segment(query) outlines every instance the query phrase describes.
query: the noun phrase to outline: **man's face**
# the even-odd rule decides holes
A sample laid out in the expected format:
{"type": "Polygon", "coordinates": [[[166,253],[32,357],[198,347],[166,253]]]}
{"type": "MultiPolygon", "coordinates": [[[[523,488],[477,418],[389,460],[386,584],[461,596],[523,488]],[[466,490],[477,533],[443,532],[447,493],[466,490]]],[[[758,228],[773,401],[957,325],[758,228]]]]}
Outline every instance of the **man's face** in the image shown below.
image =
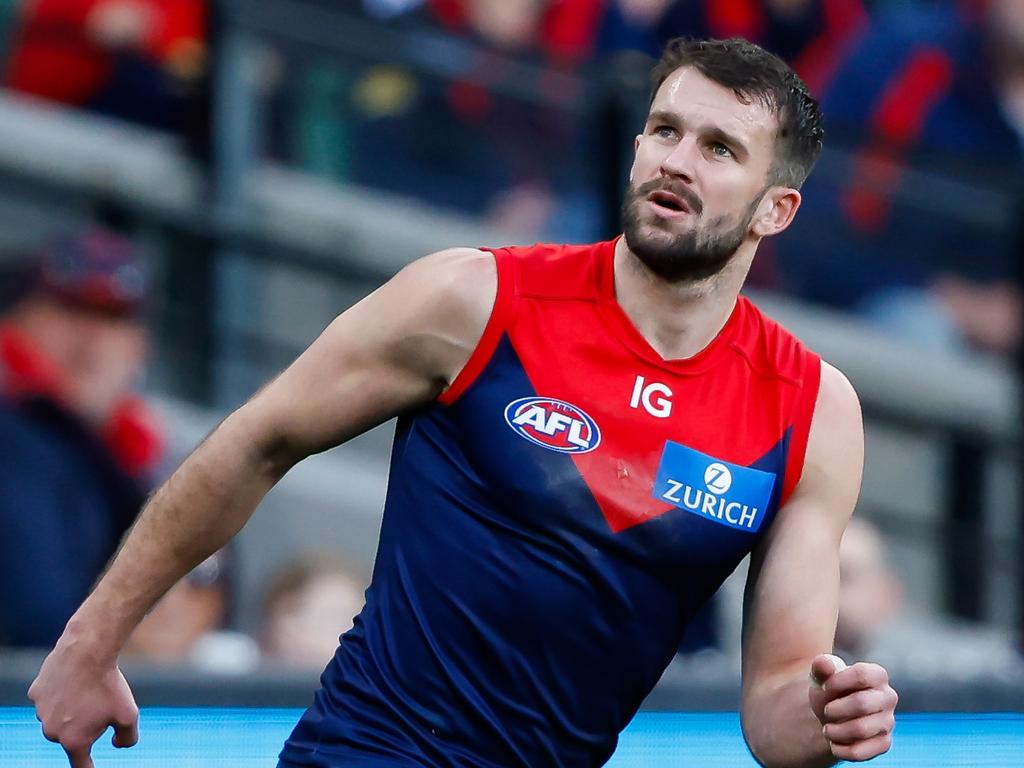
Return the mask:
{"type": "Polygon", "coordinates": [[[681,68],[671,74],[657,92],[642,135],[637,137],[635,157],[623,208],[623,227],[627,245],[654,273],[671,282],[699,280],[719,273],[750,234],[751,223],[768,187],[767,176],[773,159],[777,119],[773,112],[756,102],[744,105],[731,90],[715,83],[692,68],[681,68]]]}
{"type": "Polygon", "coordinates": [[[110,317],[90,310],[72,306],[47,298],[33,300],[25,316],[30,334],[63,372],[71,404],[88,422],[101,423],[107,419],[118,401],[129,393],[137,382],[144,363],[146,343],[145,331],[140,323],[130,319],[110,317]]]}
{"type": "Polygon", "coordinates": [[[868,652],[879,631],[899,610],[902,599],[902,590],[899,579],[886,563],[885,543],[879,531],[870,524],[854,517],[843,536],[840,548],[840,580],[838,626],[836,632],[836,645],[850,652],[863,653],[868,652]]]}
{"type": "Polygon", "coordinates": [[[996,38],[1018,55],[1024,55],[1024,3],[1019,0],[991,0],[988,11],[989,15],[989,27],[996,38]]]}

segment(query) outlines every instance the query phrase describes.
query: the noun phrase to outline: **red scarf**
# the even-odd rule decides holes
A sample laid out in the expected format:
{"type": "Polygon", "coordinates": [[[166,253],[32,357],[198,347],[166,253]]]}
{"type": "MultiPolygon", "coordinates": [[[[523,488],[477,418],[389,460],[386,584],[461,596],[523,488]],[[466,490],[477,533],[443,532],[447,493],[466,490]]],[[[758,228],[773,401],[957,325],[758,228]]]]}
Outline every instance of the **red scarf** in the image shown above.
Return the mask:
{"type": "MultiPolygon", "coordinates": [[[[29,336],[10,324],[0,325],[0,397],[16,402],[38,397],[49,399],[69,410],[67,388],[63,375],[58,366],[37,347],[29,336]]],[[[164,452],[164,441],[159,420],[141,398],[130,394],[117,403],[109,417],[99,430],[99,436],[119,466],[128,474],[137,477],[144,475],[154,470],[164,452]]]]}

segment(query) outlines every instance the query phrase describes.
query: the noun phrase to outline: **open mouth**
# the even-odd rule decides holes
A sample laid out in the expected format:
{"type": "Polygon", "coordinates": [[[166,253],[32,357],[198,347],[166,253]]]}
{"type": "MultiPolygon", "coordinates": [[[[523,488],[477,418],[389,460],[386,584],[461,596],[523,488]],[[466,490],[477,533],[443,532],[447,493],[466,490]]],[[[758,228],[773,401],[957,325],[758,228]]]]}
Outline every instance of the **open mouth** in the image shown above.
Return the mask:
{"type": "Polygon", "coordinates": [[[658,207],[668,212],[677,213],[689,213],[691,209],[682,198],[668,191],[655,191],[647,199],[658,207]]]}

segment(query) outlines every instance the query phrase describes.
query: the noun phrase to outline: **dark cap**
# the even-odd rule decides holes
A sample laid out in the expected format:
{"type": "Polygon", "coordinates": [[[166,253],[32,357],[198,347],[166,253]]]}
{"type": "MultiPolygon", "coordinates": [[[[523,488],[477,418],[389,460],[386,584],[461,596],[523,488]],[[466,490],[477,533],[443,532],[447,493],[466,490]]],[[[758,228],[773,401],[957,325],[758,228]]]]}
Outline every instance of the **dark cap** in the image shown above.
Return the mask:
{"type": "Polygon", "coordinates": [[[59,238],[44,248],[38,257],[38,284],[40,289],[69,304],[116,316],[135,317],[140,314],[146,297],[147,281],[143,261],[135,244],[127,238],[105,229],[93,228],[81,232],[59,238]]]}

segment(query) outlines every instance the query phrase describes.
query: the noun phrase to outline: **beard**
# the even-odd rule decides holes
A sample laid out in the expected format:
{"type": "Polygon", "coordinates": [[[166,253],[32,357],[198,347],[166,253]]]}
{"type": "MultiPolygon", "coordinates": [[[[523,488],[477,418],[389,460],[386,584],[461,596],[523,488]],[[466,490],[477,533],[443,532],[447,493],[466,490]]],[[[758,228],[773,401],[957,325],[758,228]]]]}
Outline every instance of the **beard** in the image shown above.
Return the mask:
{"type": "Polygon", "coordinates": [[[636,187],[630,185],[626,190],[622,213],[623,232],[627,246],[651,272],[671,283],[696,282],[716,275],[729,263],[746,237],[755,210],[763,194],[759,193],[740,215],[735,225],[728,227],[730,216],[715,217],[704,227],[695,226],[686,232],[672,233],[669,228],[671,220],[658,218],[652,214],[645,214],[644,204],[650,193],[664,189],[670,190],[685,201],[693,217],[699,219],[703,208],[699,199],[687,189],[661,179],[656,179],[636,187]]]}

